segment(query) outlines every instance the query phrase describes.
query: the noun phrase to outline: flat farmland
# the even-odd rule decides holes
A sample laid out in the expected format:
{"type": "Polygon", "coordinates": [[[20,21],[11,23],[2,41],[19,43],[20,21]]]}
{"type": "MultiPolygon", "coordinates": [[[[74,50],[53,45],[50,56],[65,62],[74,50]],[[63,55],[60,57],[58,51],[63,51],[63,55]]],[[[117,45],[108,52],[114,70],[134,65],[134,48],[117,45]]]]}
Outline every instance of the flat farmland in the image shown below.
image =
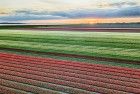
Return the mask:
{"type": "Polygon", "coordinates": [[[75,62],[59,60],[48,58],[41,58],[37,57],[20,55],[14,54],[4,53],[0,53],[0,92],[6,94],[26,94],[30,93],[37,94],[130,94],[139,94],[140,92],[140,71],[139,69],[135,69],[119,67],[111,67],[103,65],[95,64],[88,64],[86,63],[84,64],[80,62],[75,62]]]}
{"type": "Polygon", "coordinates": [[[67,31],[53,31],[31,30],[8,30],[0,30],[0,93],[9,94],[62,94],[130,94],[139,94],[140,92],[140,33],[116,32],[97,32],[67,31]]]}
{"type": "Polygon", "coordinates": [[[0,30],[0,48],[14,48],[18,49],[35,51],[46,52],[62,53],[67,54],[71,54],[89,56],[101,57],[110,58],[127,60],[140,61],[140,33],[131,33],[105,32],[82,32],[58,31],[60,32],[54,31],[49,32],[47,31],[38,31],[20,30],[0,30]]]}

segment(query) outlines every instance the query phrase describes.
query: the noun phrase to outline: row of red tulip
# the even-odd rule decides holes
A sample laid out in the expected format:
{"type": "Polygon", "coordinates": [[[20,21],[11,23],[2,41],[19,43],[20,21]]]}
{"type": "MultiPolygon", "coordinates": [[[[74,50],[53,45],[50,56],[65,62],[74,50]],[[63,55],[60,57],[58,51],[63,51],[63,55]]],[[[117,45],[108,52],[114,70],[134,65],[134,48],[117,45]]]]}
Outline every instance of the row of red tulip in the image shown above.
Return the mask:
{"type": "Polygon", "coordinates": [[[0,73],[12,75],[25,78],[30,79],[31,79],[44,82],[49,83],[51,83],[61,85],[70,87],[74,88],[81,89],[92,92],[107,93],[111,93],[115,94],[115,92],[120,93],[124,92],[123,91],[119,91],[105,88],[94,86],[84,84],[71,82],[70,81],[66,81],[57,79],[50,78],[48,77],[44,77],[36,75],[24,73],[13,71],[6,70],[2,69],[4,70],[0,69],[3,71],[0,71],[0,73]]]}
{"type": "MultiPolygon", "coordinates": [[[[14,63],[7,60],[3,60],[2,62],[0,59],[0,64],[3,65],[12,67],[25,69],[30,70],[32,70],[40,72],[55,74],[61,75],[65,76],[78,78],[83,79],[91,80],[92,82],[92,80],[97,81],[108,83],[121,85],[125,86],[129,86],[138,88],[140,87],[138,83],[139,83],[139,80],[134,79],[130,79],[134,81],[132,82],[127,81],[127,79],[121,79],[121,81],[118,79],[109,78],[108,76],[101,74],[95,73],[95,75],[93,76],[86,75],[75,73],[68,72],[57,70],[55,70],[47,68],[46,69],[40,68],[34,66],[30,66],[30,64],[26,65],[25,63],[21,64],[19,63],[21,62],[18,62],[14,61],[14,63]],[[6,63],[1,63],[4,62],[6,63]],[[134,82],[135,81],[137,82],[134,82]]],[[[121,78],[116,76],[115,76],[114,78],[121,78]]]]}
{"type": "MultiPolygon", "coordinates": [[[[26,68],[29,67],[30,68],[35,67],[34,70],[35,68],[38,72],[39,71],[44,70],[46,73],[46,70],[50,71],[51,69],[52,71],[55,70],[56,70],[58,74],[59,72],[65,74],[63,73],[68,73],[66,75],[70,74],[74,74],[69,76],[74,76],[78,77],[79,75],[75,75],[75,73],[78,74],[82,72],[80,71],[67,69],[65,68],[54,67],[46,66],[41,66],[37,65],[37,66],[35,65],[37,64],[31,64],[26,62],[24,63],[20,63],[23,61],[17,62],[17,61],[12,61],[9,60],[6,62],[10,61],[10,63],[13,63],[14,62],[15,65],[15,63],[19,65],[19,64],[22,65],[26,66],[26,68]],[[39,70],[37,70],[39,68],[41,69],[39,70]],[[36,67],[38,68],[36,69],[36,67]]],[[[90,78],[95,77],[106,78],[110,79],[119,80],[127,82],[140,83],[140,80],[136,79],[129,78],[116,76],[112,75],[108,75],[100,73],[93,73],[93,75],[92,76],[88,75],[87,74],[87,73],[83,74],[79,74],[83,76],[80,76],[82,78],[90,80],[91,79],[92,80],[94,80],[90,78]]]]}
{"type": "MultiPolygon", "coordinates": [[[[69,70],[70,69],[71,70],[72,69],[81,73],[81,74],[84,73],[92,76],[94,72],[95,73],[100,73],[110,75],[112,75],[124,77],[138,79],[140,79],[140,75],[136,75],[135,73],[135,75],[122,73],[117,72],[116,71],[114,75],[114,72],[110,71],[106,71],[101,69],[105,69],[107,68],[103,68],[97,69],[95,68],[91,70],[86,69],[78,67],[65,65],[61,65],[61,66],[58,64],[51,62],[53,63],[46,63],[39,61],[41,62],[36,62],[29,60],[22,60],[22,62],[27,63],[38,64],[38,66],[45,67],[54,67],[58,68],[58,67],[62,69],[62,68],[65,69],[69,70]]],[[[21,62],[21,60],[20,59],[12,58],[7,58],[5,59],[10,59],[10,61],[16,60],[21,62]]],[[[5,57],[0,57],[3,58],[5,57]]],[[[120,69],[119,71],[121,71],[120,69]]]]}
{"type": "MultiPolygon", "coordinates": [[[[129,87],[113,84],[107,83],[96,81],[92,80],[94,81],[85,80],[84,78],[84,80],[79,78],[70,77],[56,74],[46,73],[36,71],[24,69],[12,67],[2,66],[0,66],[1,69],[9,70],[23,73],[31,74],[40,76],[50,78],[59,79],[64,81],[68,81],[72,82],[85,84],[95,86],[106,88],[116,90],[129,92],[133,92],[137,91],[138,93],[139,89],[140,88],[135,88],[131,87],[127,86],[129,87]]],[[[107,80],[109,80],[108,78],[107,80]]]]}
{"type": "MultiPolygon", "coordinates": [[[[13,80],[13,81],[8,80],[4,79],[1,78],[0,82],[2,86],[4,86],[16,89],[20,91],[21,89],[21,93],[18,94],[20,94],[21,94],[23,90],[24,92],[25,90],[26,94],[34,93],[39,94],[58,94],[58,93],[52,90],[47,89],[38,87],[36,86],[31,85],[27,84],[19,83],[13,80]]],[[[11,93],[11,92],[8,94],[17,94],[17,93],[11,93]]],[[[10,79],[16,79],[14,78],[10,77],[12,78],[10,79]]],[[[8,79],[7,75],[6,78],[8,79]]],[[[9,93],[5,93],[7,94],[9,93]]],[[[61,94],[60,92],[59,94],[61,94]]]]}
{"type": "MultiPolygon", "coordinates": [[[[13,56],[17,58],[26,59],[33,61],[39,62],[41,61],[39,60],[44,61],[46,62],[46,60],[48,64],[50,61],[50,64],[53,60],[53,62],[56,61],[56,63],[63,64],[72,65],[72,66],[90,68],[92,69],[96,67],[100,67],[103,68],[101,67],[108,69],[106,68],[111,69],[115,71],[116,68],[117,70],[116,71],[117,73],[118,69],[122,71],[123,72],[127,72],[125,71],[129,72],[133,71],[131,72],[140,74],[140,70],[138,69],[133,69],[121,67],[116,67],[110,66],[112,67],[103,65],[95,64],[94,65],[92,64],[77,62],[66,61],[66,60],[62,62],[62,60],[57,60],[51,59],[49,58],[50,59],[46,58],[48,59],[44,58],[39,57],[41,58],[29,56],[15,55],[11,54],[10,53],[10,57],[13,56]]],[[[9,55],[9,54],[3,53],[0,54],[1,56],[6,55],[6,56],[9,55]]]]}
{"type": "MultiPolygon", "coordinates": [[[[42,82],[45,80],[39,80],[39,76],[41,78],[47,79],[45,81],[48,83],[53,83],[58,85],[62,85],[70,87],[77,88],[93,92],[98,92],[103,93],[107,92],[108,93],[116,93],[114,92],[123,93],[128,92],[137,93],[139,92],[140,86],[139,82],[140,82],[139,77],[138,79],[139,76],[135,74],[134,76],[129,78],[128,79],[129,75],[125,76],[126,74],[117,72],[107,71],[107,72],[101,69],[98,69],[86,70],[85,71],[86,67],[80,67],[84,69],[84,70],[78,69],[76,69],[76,66],[68,65],[59,63],[55,60],[49,59],[52,62],[48,63],[47,58],[44,62],[44,60],[40,60],[40,62],[33,60],[33,58],[21,56],[18,58],[18,55],[16,55],[10,56],[10,53],[9,56],[4,55],[3,54],[0,58],[0,62],[1,66],[0,67],[1,71],[0,71],[2,74],[6,74],[11,75],[17,74],[21,77],[22,76],[23,77],[21,74],[25,75],[24,76],[24,78],[37,80],[42,82]],[[34,78],[30,78],[31,75],[34,78]],[[113,73],[116,74],[118,75],[113,75],[113,73]]],[[[63,63],[65,62],[63,61],[62,61],[63,63]]]]}
{"type": "MultiPolygon", "coordinates": [[[[48,83],[37,80],[29,79],[24,77],[20,77],[12,75],[7,74],[9,73],[5,74],[2,74],[1,72],[0,77],[0,78],[9,80],[14,81],[20,83],[27,84],[38,87],[42,88],[51,89],[49,90],[59,91],[72,94],[90,94],[90,92],[78,89],[64,86],[51,83],[48,83]]],[[[38,92],[33,92],[36,93],[38,92]]]]}

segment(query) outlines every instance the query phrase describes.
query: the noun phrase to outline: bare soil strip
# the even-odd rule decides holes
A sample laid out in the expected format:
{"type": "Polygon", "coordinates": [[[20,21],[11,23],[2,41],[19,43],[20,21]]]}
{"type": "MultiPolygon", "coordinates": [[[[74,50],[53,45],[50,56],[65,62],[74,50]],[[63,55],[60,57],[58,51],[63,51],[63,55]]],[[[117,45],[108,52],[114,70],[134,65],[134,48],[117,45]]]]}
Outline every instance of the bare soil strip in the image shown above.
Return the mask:
{"type": "Polygon", "coordinates": [[[89,56],[83,55],[69,54],[62,53],[48,52],[43,52],[37,51],[27,50],[12,48],[2,48],[1,46],[0,50],[8,50],[22,52],[32,53],[39,54],[53,55],[56,56],[68,57],[79,58],[87,59],[100,61],[104,61],[113,62],[119,63],[134,64],[140,64],[140,61],[128,60],[123,59],[111,58],[101,57],[89,56]]]}
{"type": "Polygon", "coordinates": [[[129,94],[127,93],[139,94],[140,92],[140,71],[139,69],[135,69],[118,67],[112,67],[96,64],[90,64],[84,63],[59,60],[49,58],[45,58],[29,56],[20,55],[7,53],[0,53],[0,84],[1,92],[4,92],[4,94],[8,93],[10,91],[15,92],[15,94],[21,90],[22,93],[29,92],[33,93],[46,94],[60,94],[64,93],[75,94],[91,94],[97,92],[97,93],[108,94],[129,94]]]}

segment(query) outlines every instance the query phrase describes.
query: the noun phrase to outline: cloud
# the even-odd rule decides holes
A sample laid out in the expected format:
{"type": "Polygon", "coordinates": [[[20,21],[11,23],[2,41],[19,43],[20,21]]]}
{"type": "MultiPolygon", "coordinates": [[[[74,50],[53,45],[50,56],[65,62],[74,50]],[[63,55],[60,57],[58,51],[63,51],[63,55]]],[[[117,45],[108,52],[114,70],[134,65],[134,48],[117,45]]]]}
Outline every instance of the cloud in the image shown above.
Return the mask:
{"type": "Polygon", "coordinates": [[[135,6],[137,7],[133,7],[122,9],[121,11],[121,8],[118,12],[118,16],[125,16],[123,17],[128,16],[140,16],[140,6],[135,6]]]}
{"type": "Polygon", "coordinates": [[[134,7],[132,6],[137,6],[138,4],[138,2],[130,1],[132,2],[124,1],[123,2],[119,2],[111,3],[102,3],[97,6],[102,7],[113,7],[111,8],[116,7],[118,8],[127,6],[128,7],[129,6],[134,7]]]}
{"type": "Polygon", "coordinates": [[[111,6],[115,6],[119,7],[127,5],[130,6],[134,6],[138,4],[135,2],[119,2],[117,3],[112,3],[108,5],[111,6]]]}
{"type": "Polygon", "coordinates": [[[133,7],[127,7],[119,9],[103,9],[89,10],[74,10],[62,12],[56,12],[52,13],[52,15],[63,16],[63,17],[74,18],[82,18],[91,17],[100,18],[98,17],[104,18],[113,17],[111,18],[116,17],[131,17],[140,16],[140,6],[137,6],[133,7]]]}
{"type": "Polygon", "coordinates": [[[8,10],[8,9],[4,7],[0,7],[0,16],[7,15],[11,12],[9,11],[8,10]]]}
{"type": "Polygon", "coordinates": [[[58,16],[52,15],[41,15],[27,14],[29,15],[23,14],[20,14],[16,15],[12,15],[4,16],[0,16],[0,19],[4,21],[19,21],[32,20],[45,20],[58,19],[65,19],[65,17],[58,16]]]}
{"type": "Polygon", "coordinates": [[[115,18],[122,17],[140,17],[140,6],[136,6],[132,7],[127,7],[115,9],[88,9],[90,10],[86,9],[78,9],[66,11],[55,11],[51,12],[45,11],[27,10],[17,10],[12,13],[12,14],[4,16],[0,16],[0,19],[4,21],[16,21],[33,20],[44,20],[61,19],[65,19],[86,18],[90,18],[88,17],[95,18],[113,18],[117,17],[115,18]]]}
{"type": "Polygon", "coordinates": [[[10,14],[5,12],[0,12],[0,15],[5,15],[10,14]]]}

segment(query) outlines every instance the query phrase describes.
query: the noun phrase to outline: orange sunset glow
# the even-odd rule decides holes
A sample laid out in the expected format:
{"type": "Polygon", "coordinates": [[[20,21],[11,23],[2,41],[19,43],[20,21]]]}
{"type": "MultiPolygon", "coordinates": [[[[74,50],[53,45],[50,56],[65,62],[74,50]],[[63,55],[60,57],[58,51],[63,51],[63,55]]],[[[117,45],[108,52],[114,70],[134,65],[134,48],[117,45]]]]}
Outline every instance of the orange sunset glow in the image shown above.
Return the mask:
{"type": "Polygon", "coordinates": [[[66,19],[60,20],[62,19],[58,20],[36,20],[38,21],[35,20],[25,21],[26,23],[37,24],[88,24],[103,23],[124,23],[128,22],[126,23],[136,22],[140,22],[140,17],[134,17],[136,18],[132,17],[130,18],[90,18],[76,19],[66,19]]]}

